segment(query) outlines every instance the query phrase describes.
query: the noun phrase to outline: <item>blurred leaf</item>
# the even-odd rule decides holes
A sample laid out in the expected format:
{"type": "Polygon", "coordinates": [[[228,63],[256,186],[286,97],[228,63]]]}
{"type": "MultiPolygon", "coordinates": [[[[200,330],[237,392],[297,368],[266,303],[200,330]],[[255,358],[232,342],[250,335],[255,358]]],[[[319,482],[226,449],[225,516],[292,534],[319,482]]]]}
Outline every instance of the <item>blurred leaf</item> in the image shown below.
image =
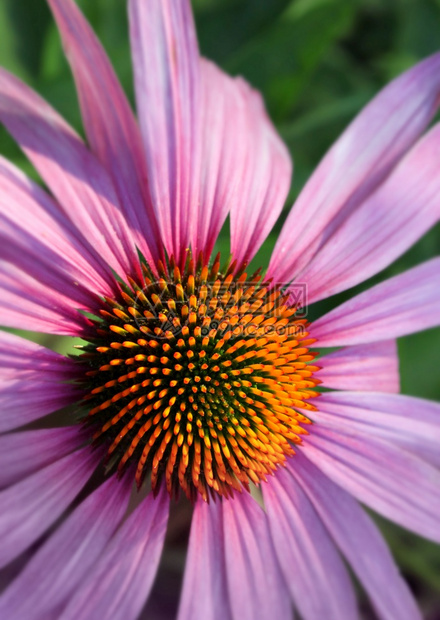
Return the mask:
{"type": "Polygon", "coordinates": [[[355,12],[356,3],[351,0],[326,0],[320,2],[292,3],[272,27],[250,41],[242,50],[229,60],[226,66],[228,71],[245,75],[253,85],[265,93],[268,107],[273,118],[277,121],[283,120],[292,109],[314,70],[328,50],[331,44],[348,32],[355,12]]]}
{"type": "Polygon", "coordinates": [[[29,340],[63,355],[75,355],[79,352],[75,348],[75,346],[81,346],[86,342],[79,338],[74,337],[60,336],[29,331],[2,327],[0,330],[12,333],[22,338],[29,340]]]}
{"type": "Polygon", "coordinates": [[[418,333],[399,339],[399,349],[401,384],[401,388],[403,393],[428,399],[440,400],[440,383],[438,379],[439,357],[440,328],[438,328],[418,333]]]}
{"type": "Polygon", "coordinates": [[[440,13],[439,9],[440,3],[432,0],[402,0],[400,4],[402,10],[396,11],[396,15],[398,22],[398,26],[395,43],[395,47],[396,53],[403,54],[407,56],[411,55],[415,60],[429,55],[439,50],[440,13]]]}
{"type": "MultiPolygon", "coordinates": [[[[14,51],[19,61],[30,75],[35,76],[39,73],[43,44],[47,28],[50,22],[50,13],[46,3],[41,0],[3,0],[3,9],[6,19],[0,19],[3,31],[3,36],[6,36],[6,40],[10,37],[14,51]],[[10,28],[12,30],[8,33],[5,31],[10,28]]],[[[0,35],[0,40],[4,39],[0,35]]]]}
{"type": "Polygon", "coordinates": [[[41,81],[44,82],[49,81],[58,77],[63,72],[67,72],[67,62],[63,51],[59,34],[54,22],[52,21],[46,35],[45,42],[42,53],[41,72],[40,71],[41,81]]]}
{"type": "Polygon", "coordinates": [[[13,73],[21,76],[26,75],[26,70],[22,65],[18,57],[16,47],[16,41],[13,29],[12,29],[9,15],[7,11],[7,5],[4,3],[0,3],[0,65],[5,67],[13,73]]]}
{"type": "Polygon", "coordinates": [[[291,0],[218,0],[209,2],[203,1],[195,2],[196,20],[200,46],[203,54],[221,63],[251,38],[262,30],[267,29],[289,4],[291,0]]]}
{"type": "MultiPolygon", "coordinates": [[[[440,2],[436,0],[400,0],[399,5],[400,10],[395,11],[396,24],[391,38],[391,46],[389,50],[377,59],[377,65],[380,69],[385,79],[391,79],[427,56],[434,53],[440,49],[439,33],[440,29],[440,2]]],[[[397,9],[397,4],[395,0],[394,4],[397,9]]]]}
{"type": "Polygon", "coordinates": [[[345,121],[353,117],[356,112],[367,103],[367,97],[363,94],[357,94],[350,97],[335,101],[330,104],[314,108],[308,113],[304,114],[301,118],[291,123],[282,125],[278,128],[285,142],[290,142],[308,134],[316,133],[329,124],[341,120],[345,121]]]}
{"type": "Polygon", "coordinates": [[[312,172],[310,168],[310,160],[317,161],[323,156],[331,144],[345,128],[360,109],[367,103],[369,96],[363,93],[358,93],[346,98],[338,99],[327,104],[313,107],[310,111],[303,114],[298,114],[298,118],[294,122],[281,124],[278,129],[282,137],[294,154],[294,181],[293,190],[287,202],[287,209],[291,205],[312,172]]]}

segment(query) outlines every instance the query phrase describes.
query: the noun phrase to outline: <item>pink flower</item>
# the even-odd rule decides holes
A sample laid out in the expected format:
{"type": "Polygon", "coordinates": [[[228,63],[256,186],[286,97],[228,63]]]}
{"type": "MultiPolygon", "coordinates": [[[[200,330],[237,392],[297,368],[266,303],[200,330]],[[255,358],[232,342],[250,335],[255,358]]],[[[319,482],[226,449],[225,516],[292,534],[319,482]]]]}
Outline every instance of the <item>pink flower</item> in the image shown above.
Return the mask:
{"type": "Polygon", "coordinates": [[[436,258],[360,294],[308,326],[292,299],[306,286],[308,304],[349,288],[384,269],[438,221],[440,212],[440,127],[427,129],[436,112],[440,95],[440,55],[432,56],[393,82],[366,107],[331,149],[305,187],[285,223],[264,280],[242,274],[279,216],[289,187],[291,168],[288,153],[267,117],[260,97],[241,79],[232,79],[199,55],[189,2],[182,0],[129,0],[129,10],[139,128],[102,48],[72,0],[49,0],[76,80],[88,146],[45,101],[11,74],[0,70],[0,118],[31,161],[51,193],[39,187],[6,160],[0,158],[1,260],[1,323],[9,327],[83,338],[87,342],[77,357],[65,357],[9,333],[0,332],[1,432],[0,445],[0,563],[2,568],[28,550],[30,558],[0,598],[0,616],[9,619],[134,619],[140,614],[154,580],[163,545],[171,496],[182,491],[195,503],[178,620],[291,618],[292,601],[305,620],[357,618],[355,594],[344,558],[368,594],[379,618],[406,620],[421,616],[378,530],[357,501],[428,539],[440,541],[440,405],[400,395],[396,337],[440,324],[440,259],[436,258]],[[224,268],[209,258],[227,214],[230,218],[232,263],[224,268]],[[154,490],[145,497],[133,491],[133,480],[154,490]],[[310,362],[326,347],[343,347],[319,358],[317,367],[310,362]],[[131,493],[138,505],[127,510],[131,493]],[[318,397],[317,383],[329,389],[318,397]]]}

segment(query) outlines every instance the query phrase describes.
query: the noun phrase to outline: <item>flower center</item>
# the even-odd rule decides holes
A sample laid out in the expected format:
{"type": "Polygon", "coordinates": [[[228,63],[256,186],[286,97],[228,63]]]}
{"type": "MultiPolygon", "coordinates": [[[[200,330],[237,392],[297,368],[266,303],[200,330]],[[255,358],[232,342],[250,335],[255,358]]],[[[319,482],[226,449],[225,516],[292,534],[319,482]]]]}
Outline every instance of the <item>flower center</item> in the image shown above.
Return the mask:
{"type": "Polygon", "coordinates": [[[170,260],[166,267],[158,265],[158,277],[144,264],[142,281],[129,280],[129,286],[121,284],[120,298],[103,302],[100,319],[95,321],[96,339],[85,347],[78,361],[85,366],[86,410],[85,422],[93,431],[93,441],[108,445],[108,466],[120,472],[135,465],[137,485],[150,475],[153,491],[164,481],[170,494],[177,494],[181,488],[193,501],[199,492],[206,500],[211,495],[229,496],[251,482],[257,484],[294,453],[292,444],[301,443],[301,435],[307,432],[302,425],[311,422],[294,408],[315,409],[307,400],[317,394],[313,389],[317,382],[312,376],[317,367],[309,364],[315,356],[306,349],[313,341],[307,340],[306,321],[295,316],[297,308],[288,305],[288,296],[281,290],[262,280],[258,273],[248,279],[246,273],[235,273],[234,265],[221,269],[218,258],[211,267],[189,261],[182,271],[170,260]]]}

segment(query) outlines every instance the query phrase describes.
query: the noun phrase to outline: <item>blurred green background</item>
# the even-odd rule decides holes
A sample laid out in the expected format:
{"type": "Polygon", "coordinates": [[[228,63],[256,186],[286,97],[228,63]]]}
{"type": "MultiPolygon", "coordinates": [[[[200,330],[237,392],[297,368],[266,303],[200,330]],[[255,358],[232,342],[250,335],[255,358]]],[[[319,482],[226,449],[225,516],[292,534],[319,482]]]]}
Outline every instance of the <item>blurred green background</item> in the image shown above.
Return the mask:
{"type": "MultiPolygon", "coordinates": [[[[193,0],[201,51],[231,73],[244,75],[254,86],[263,92],[269,112],[291,150],[295,165],[294,181],[284,214],[326,150],[365,103],[391,79],[424,57],[440,49],[440,0],[193,0]]],[[[73,83],[55,28],[44,0],[0,0],[0,64],[21,77],[43,95],[82,133],[81,122],[73,83]]],[[[381,522],[393,549],[424,610],[425,617],[433,620],[440,619],[440,556],[438,548],[387,523],[381,522]]],[[[403,393],[440,400],[440,328],[399,340],[403,393]]],[[[83,0],[79,3],[106,47],[129,97],[133,101],[132,75],[124,0],[83,0]]],[[[438,254],[440,249],[440,226],[437,226],[391,267],[361,286],[319,304],[311,312],[314,317],[370,285],[438,254]]],[[[36,179],[35,173],[5,131],[0,127],[0,152],[36,179]]],[[[257,262],[265,265],[283,221],[280,221],[260,252],[257,262]]],[[[52,338],[39,337],[40,341],[50,347],[61,348],[52,338]]],[[[225,235],[218,243],[227,251],[227,240],[225,235]]],[[[373,617],[365,602],[365,618],[373,617]]]]}

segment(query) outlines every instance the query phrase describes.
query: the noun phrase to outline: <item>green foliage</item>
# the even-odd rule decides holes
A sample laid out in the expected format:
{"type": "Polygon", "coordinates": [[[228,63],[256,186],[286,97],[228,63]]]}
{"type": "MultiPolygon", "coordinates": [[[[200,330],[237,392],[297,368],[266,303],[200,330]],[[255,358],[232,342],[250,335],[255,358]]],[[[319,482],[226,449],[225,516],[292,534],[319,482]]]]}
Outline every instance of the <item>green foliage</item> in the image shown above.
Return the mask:
{"type": "Polygon", "coordinates": [[[5,0],[3,4],[11,25],[10,34],[14,42],[14,49],[16,56],[19,61],[30,75],[35,76],[38,74],[40,66],[42,50],[47,30],[50,23],[50,13],[48,7],[32,0],[5,0]]]}
{"type": "Polygon", "coordinates": [[[197,16],[198,31],[201,50],[203,54],[221,64],[240,50],[252,38],[257,36],[275,23],[282,12],[290,4],[289,0],[219,0],[209,1],[203,0],[194,3],[197,16]]]}

